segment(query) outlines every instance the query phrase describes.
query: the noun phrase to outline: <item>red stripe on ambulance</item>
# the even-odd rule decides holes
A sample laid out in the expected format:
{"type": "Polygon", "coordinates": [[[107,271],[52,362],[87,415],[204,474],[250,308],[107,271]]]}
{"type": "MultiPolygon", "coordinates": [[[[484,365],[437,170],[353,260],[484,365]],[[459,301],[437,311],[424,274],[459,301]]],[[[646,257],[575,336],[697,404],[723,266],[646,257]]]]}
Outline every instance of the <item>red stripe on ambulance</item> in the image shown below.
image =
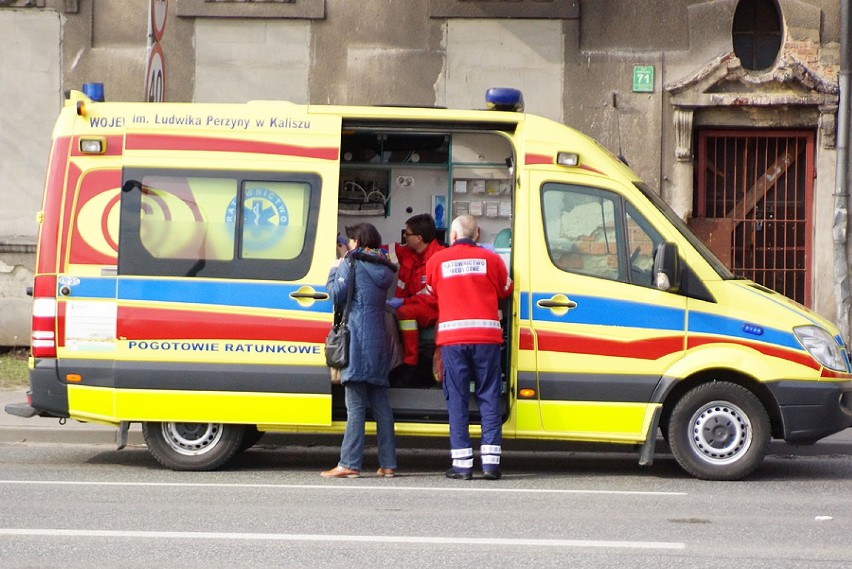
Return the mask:
{"type": "Polygon", "coordinates": [[[763,354],[792,362],[817,370],[821,367],[810,355],[803,351],[797,351],[769,344],[765,344],[757,342],[751,342],[729,337],[725,337],[721,338],[712,336],[690,335],[687,341],[687,345],[689,349],[710,344],[735,344],[751,348],[763,354]]]}
{"type": "MultiPolygon", "coordinates": [[[[66,186],[74,192],[66,192],[61,215],[61,225],[63,234],[68,236],[72,220],[75,202],[71,197],[76,194],[76,189],[82,174],[81,168],[71,161],[68,168],[66,186]]],[[[58,271],[60,272],[66,269],[68,261],[68,251],[70,239],[62,239],[59,245],[59,260],[58,271]]]]}
{"type": "Polygon", "coordinates": [[[545,351],[621,357],[649,360],[654,360],[674,353],[683,351],[683,337],[679,335],[651,338],[627,342],[584,336],[541,331],[537,333],[539,351],[545,351]]]}
{"type": "Polygon", "coordinates": [[[136,339],[195,339],[204,340],[228,338],[239,338],[246,341],[280,341],[320,343],[324,341],[330,327],[330,323],[291,318],[283,318],[275,316],[262,316],[206,311],[196,311],[127,307],[118,308],[117,336],[131,340],[136,339]]]}
{"type": "Polygon", "coordinates": [[[525,165],[554,164],[554,160],[553,156],[547,155],[535,154],[527,153],[525,156],[525,165]]]}
{"type": "Polygon", "coordinates": [[[39,244],[47,244],[39,247],[36,274],[53,273],[57,271],[57,245],[60,226],[59,222],[63,192],[63,184],[66,172],[70,141],[70,137],[59,137],[54,140],[51,148],[49,169],[47,174],[45,191],[42,205],[44,218],[40,226],[39,244]]]}
{"type": "Polygon", "coordinates": [[[188,135],[128,134],[126,138],[126,150],[135,150],[202,151],[219,152],[239,152],[257,154],[265,154],[311,158],[326,160],[337,160],[339,153],[339,148],[333,147],[315,148],[252,140],[221,138],[188,135]]]}

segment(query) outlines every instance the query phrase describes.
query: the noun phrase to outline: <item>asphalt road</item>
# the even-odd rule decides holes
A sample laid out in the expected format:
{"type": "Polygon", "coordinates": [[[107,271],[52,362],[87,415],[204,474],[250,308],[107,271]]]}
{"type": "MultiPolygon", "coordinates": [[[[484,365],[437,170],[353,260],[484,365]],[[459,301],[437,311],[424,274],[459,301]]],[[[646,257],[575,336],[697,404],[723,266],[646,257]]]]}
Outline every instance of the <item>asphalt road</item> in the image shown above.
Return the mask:
{"type": "MultiPolygon", "coordinates": [[[[701,482],[683,473],[669,455],[662,454],[651,467],[639,467],[633,453],[567,451],[561,446],[541,445],[536,450],[506,449],[503,481],[453,481],[442,477],[448,461],[444,448],[426,448],[401,440],[399,461],[402,475],[392,479],[324,480],[317,473],[335,464],[338,450],[334,440],[302,437],[259,446],[240,455],[225,472],[183,473],[161,469],[140,444],[116,452],[107,444],[0,443],[0,567],[146,568],[337,567],[521,567],[852,568],[852,456],[843,445],[811,447],[811,455],[792,455],[777,445],[760,469],[745,482],[701,482]]],[[[364,469],[375,465],[375,449],[370,447],[364,469]]]]}

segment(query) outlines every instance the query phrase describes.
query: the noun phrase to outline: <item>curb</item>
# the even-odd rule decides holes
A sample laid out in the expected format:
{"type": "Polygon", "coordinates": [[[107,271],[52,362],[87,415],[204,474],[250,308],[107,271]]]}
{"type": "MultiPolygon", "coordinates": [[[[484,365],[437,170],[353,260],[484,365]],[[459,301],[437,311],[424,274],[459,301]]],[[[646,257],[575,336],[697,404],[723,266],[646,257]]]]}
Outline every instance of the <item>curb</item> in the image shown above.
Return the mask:
{"type": "MultiPolygon", "coordinates": [[[[106,444],[115,446],[117,429],[112,429],[108,427],[82,427],[66,428],[61,427],[0,427],[0,443],[13,444],[47,443],[54,444],[88,444],[97,445],[106,444]]],[[[145,445],[141,430],[132,428],[128,435],[127,445],[145,445]]]]}

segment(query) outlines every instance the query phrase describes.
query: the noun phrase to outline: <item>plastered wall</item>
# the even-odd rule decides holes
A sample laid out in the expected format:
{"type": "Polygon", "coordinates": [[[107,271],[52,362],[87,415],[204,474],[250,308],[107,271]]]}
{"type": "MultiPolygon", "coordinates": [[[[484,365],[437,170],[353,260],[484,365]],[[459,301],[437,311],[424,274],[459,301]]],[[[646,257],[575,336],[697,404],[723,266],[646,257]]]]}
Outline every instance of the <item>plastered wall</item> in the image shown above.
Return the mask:
{"type": "MultiPolygon", "coordinates": [[[[670,86],[697,76],[709,63],[731,51],[731,24],[737,0],[582,1],[558,18],[525,18],[439,17],[435,14],[471,15],[478,8],[473,3],[451,1],[307,0],[291,3],[206,2],[202,0],[170,0],[161,44],[165,60],[165,98],[172,101],[239,102],[255,99],[283,99],[299,103],[427,105],[481,108],[486,87],[500,85],[516,86],[524,90],[528,111],[563,121],[596,138],[621,157],[686,218],[692,209],[693,173],[678,154],[683,136],[677,130],[670,86]],[[655,75],[652,92],[633,92],[633,72],[636,65],[653,66],[655,75]]],[[[15,111],[0,114],[0,340],[2,346],[22,334],[4,335],[4,330],[15,329],[28,336],[27,297],[22,293],[30,272],[51,127],[66,89],[78,88],[86,81],[104,81],[107,99],[141,101],[145,96],[148,0],[42,0],[37,3],[13,0],[0,9],[0,92],[15,111]]],[[[792,120],[821,134],[816,156],[814,260],[814,307],[829,318],[834,318],[830,222],[836,150],[823,142],[822,115],[813,107],[730,112],[730,108],[700,110],[694,117],[695,124],[786,127],[792,120]]],[[[779,0],[785,27],[785,50],[827,82],[835,82],[839,59],[839,1],[779,0]]],[[[489,3],[501,10],[522,10],[525,3],[489,3]]],[[[550,2],[534,2],[536,15],[548,13],[550,2]]],[[[767,91],[779,88],[768,82],[767,91]]]]}

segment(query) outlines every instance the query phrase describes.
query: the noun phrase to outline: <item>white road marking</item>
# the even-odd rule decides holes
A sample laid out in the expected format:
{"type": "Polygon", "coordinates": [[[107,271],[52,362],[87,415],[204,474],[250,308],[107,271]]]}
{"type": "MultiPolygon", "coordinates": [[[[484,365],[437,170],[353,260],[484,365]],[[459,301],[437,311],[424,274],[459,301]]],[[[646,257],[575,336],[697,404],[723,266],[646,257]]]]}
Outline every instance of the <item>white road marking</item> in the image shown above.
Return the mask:
{"type": "Polygon", "coordinates": [[[592,494],[654,496],[687,496],[687,492],[645,491],[595,490],[573,489],[536,489],[514,488],[438,487],[390,486],[383,482],[383,486],[372,486],[362,485],[350,478],[345,481],[330,481],[326,484],[252,484],[230,483],[168,483],[144,482],[63,481],[17,480],[0,480],[0,485],[46,485],[69,486],[107,486],[140,487],[213,488],[248,488],[263,489],[312,490],[319,489],[326,490],[363,491],[370,492],[374,491],[435,492],[499,493],[544,494],[592,494]]]}
{"type": "Polygon", "coordinates": [[[72,538],[156,539],[221,540],[335,542],[386,543],[452,545],[530,546],[535,547],[645,549],[683,550],[686,544],[675,542],[660,542],[584,540],[537,539],[487,538],[474,537],[466,538],[456,538],[409,536],[294,534],[251,533],[199,532],[170,532],[91,530],[8,528],[0,528],[0,536],[72,538]]]}

